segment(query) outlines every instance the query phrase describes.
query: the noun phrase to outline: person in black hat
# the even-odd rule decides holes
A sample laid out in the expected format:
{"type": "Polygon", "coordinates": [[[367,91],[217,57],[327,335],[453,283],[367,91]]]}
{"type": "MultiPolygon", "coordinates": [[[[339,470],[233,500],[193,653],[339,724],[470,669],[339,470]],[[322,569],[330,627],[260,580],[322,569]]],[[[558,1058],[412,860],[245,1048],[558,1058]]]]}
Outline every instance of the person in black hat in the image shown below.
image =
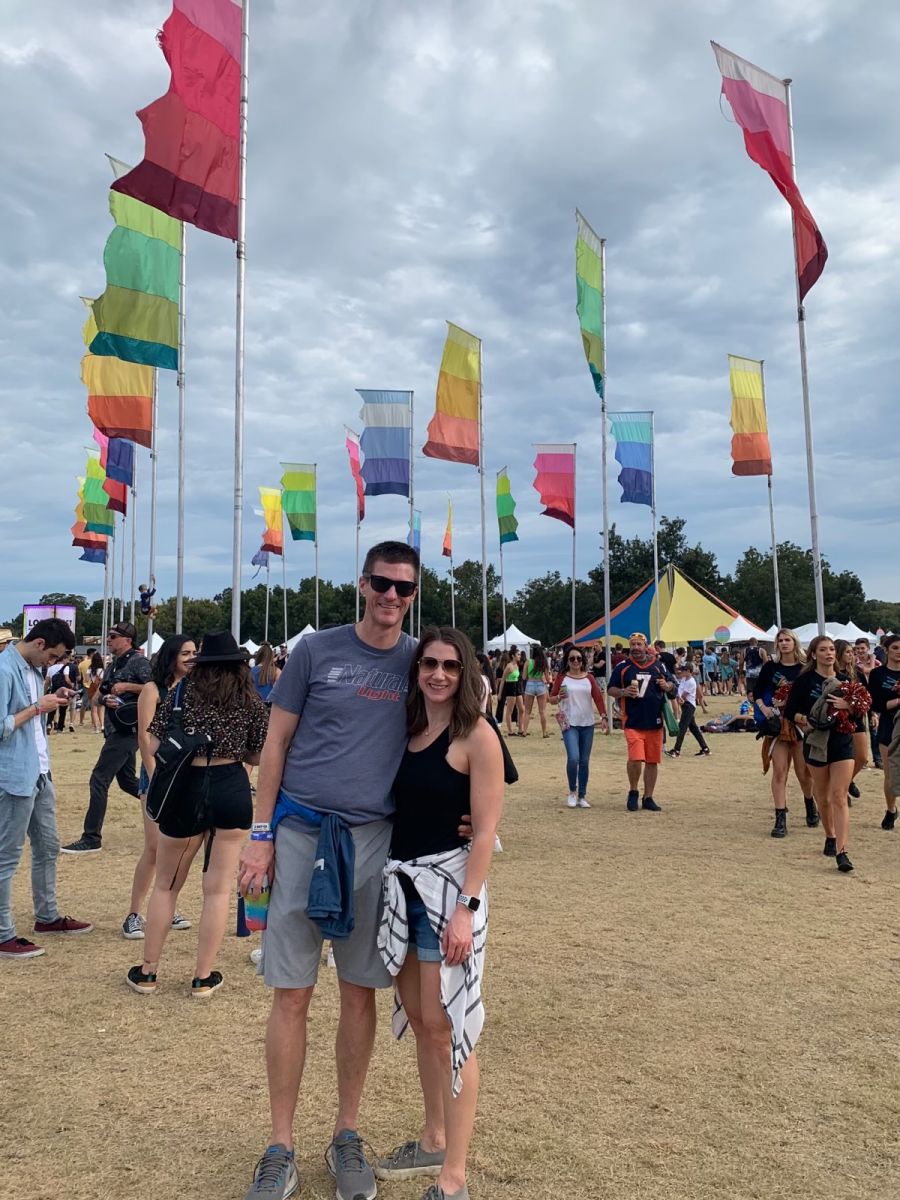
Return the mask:
{"type": "Polygon", "coordinates": [[[99,688],[99,705],[105,709],[104,724],[104,744],[90,778],[90,799],[82,836],[61,849],[65,854],[83,854],[100,852],[103,824],[107,808],[109,788],[114,778],[123,791],[137,800],[139,792],[135,761],[138,748],[137,727],[137,698],[151,676],[150,662],[135,649],[136,629],[132,623],[121,621],[112,626],[107,635],[107,646],[112,656],[99,688]]]}
{"type": "Polygon", "coordinates": [[[166,938],[172,926],[177,900],[195,856],[205,841],[203,896],[192,997],[203,1000],[223,985],[223,975],[213,967],[225,932],[240,851],[252,821],[253,810],[247,764],[257,764],[267,733],[268,711],[253,685],[246,651],[241,649],[230,632],[205,634],[190,676],[176,689],[170,689],[149,727],[149,750],[154,755],[166,734],[177,698],[180,702],[183,727],[211,737],[209,747],[193,759],[188,787],[160,816],[155,882],[146,913],[143,962],[127,971],[127,985],[140,994],[151,994],[156,991],[158,966],[166,938]]]}

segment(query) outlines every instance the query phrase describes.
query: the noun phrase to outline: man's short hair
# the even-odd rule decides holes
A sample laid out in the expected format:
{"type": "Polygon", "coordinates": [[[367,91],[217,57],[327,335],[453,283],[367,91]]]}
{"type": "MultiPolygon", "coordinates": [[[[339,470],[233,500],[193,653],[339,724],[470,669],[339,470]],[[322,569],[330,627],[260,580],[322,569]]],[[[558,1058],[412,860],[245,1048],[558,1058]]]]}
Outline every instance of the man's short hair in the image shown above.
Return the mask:
{"type": "Polygon", "coordinates": [[[418,552],[412,547],[402,542],[389,540],[377,544],[369,549],[366,555],[362,570],[363,576],[371,573],[375,563],[379,561],[391,564],[404,564],[412,566],[418,577],[420,567],[420,558],[418,552]]]}
{"type": "Polygon", "coordinates": [[[73,650],[75,645],[75,636],[69,625],[60,618],[48,618],[35,623],[25,638],[25,642],[31,642],[41,638],[44,642],[45,646],[52,647],[63,645],[67,651],[73,650]]]}

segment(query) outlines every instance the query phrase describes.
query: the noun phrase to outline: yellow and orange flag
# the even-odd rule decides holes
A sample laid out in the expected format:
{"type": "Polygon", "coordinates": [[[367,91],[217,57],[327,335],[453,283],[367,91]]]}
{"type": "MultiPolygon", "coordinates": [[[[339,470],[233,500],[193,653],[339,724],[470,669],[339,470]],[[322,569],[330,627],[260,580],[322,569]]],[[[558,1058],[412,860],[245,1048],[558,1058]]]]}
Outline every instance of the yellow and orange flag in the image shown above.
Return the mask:
{"type": "Polygon", "coordinates": [[[732,406],[730,423],[733,433],[731,454],[733,459],[732,473],[737,476],[772,475],[772,460],[767,425],[762,361],[728,355],[732,406]]]}

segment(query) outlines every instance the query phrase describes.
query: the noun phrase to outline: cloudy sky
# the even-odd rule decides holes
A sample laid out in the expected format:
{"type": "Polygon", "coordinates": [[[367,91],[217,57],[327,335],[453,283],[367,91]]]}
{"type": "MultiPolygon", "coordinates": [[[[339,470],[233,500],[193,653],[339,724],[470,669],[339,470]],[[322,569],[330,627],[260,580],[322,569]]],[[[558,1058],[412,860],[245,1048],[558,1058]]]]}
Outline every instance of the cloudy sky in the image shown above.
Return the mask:
{"type": "MultiPolygon", "coordinates": [[[[344,423],[359,428],[356,387],[414,388],[418,447],[431,413],[447,318],[483,337],[489,552],[496,562],[495,471],[508,465],[522,539],[505,554],[507,591],[548,570],[569,571],[571,543],[567,528],[539,515],[531,442],[578,442],[578,573],[584,574],[600,556],[600,420],[574,313],[574,210],[577,205],[607,242],[609,408],[655,410],[658,512],[687,518],[687,535],[715,552],[727,572],[747,545],[769,545],[764,480],[731,477],[727,352],[765,359],[779,538],[810,544],[789,212],[767,177],[745,155],[740,131],[723,116],[710,37],[793,83],[798,178],[830,248],[829,264],[807,303],[822,550],[834,567],[858,572],[869,597],[900,599],[900,567],[886,535],[898,515],[897,457],[884,435],[896,427],[900,167],[896,155],[900,10],[848,0],[652,0],[630,5],[588,0],[342,0],[255,0],[251,26],[244,563],[259,545],[256,486],[277,484],[280,458],[319,462],[321,574],[340,582],[354,574],[354,497],[343,441],[344,423]]],[[[169,11],[167,0],[46,0],[5,7],[0,34],[0,101],[7,120],[2,146],[3,428],[0,444],[0,613],[4,618],[48,590],[101,594],[103,568],[79,562],[68,531],[90,431],[79,374],[83,296],[102,292],[110,175],[104,152],[138,162],[144,145],[134,111],[166,91],[169,73],[153,38],[169,11]]],[[[206,597],[230,585],[233,435],[234,252],[231,244],[189,228],[187,593],[206,597]]],[[[457,559],[480,556],[477,472],[419,456],[415,464],[425,560],[438,568],[448,490],[455,501],[457,559]]],[[[175,576],[175,385],[166,375],[160,393],[159,591],[171,595],[175,576]]],[[[372,498],[362,541],[405,535],[405,500],[372,498]]],[[[621,503],[612,462],[611,516],[625,535],[649,532],[648,510],[621,503]]],[[[148,455],[139,452],[139,578],[146,576],[148,455]]],[[[313,549],[302,542],[287,551],[290,578],[312,573],[313,549]]]]}

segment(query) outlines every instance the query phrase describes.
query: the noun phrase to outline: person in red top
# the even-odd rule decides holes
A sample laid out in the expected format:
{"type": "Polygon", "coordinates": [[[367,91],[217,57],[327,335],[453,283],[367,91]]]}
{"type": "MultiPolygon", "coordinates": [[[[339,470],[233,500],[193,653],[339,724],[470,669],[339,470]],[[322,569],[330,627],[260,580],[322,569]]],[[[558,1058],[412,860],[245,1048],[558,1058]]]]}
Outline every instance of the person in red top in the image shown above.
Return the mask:
{"type": "Polygon", "coordinates": [[[641,807],[647,810],[661,811],[653,796],[663,745],[662,712],[666,694],[675,691],[676,684],[664,665],[660,663],[648,645],[645,634],[635,633],[629,637],[629,657],[614,667],[609,680],[608,694],[619,700],[628,752],[627,771],[629,786],[626,806],[629,811],[637,811],[640,797],[639,787],[643,770],[644,793],[641,807]]]}
{"type": "Polygon", "coordinates": [[[562,669],[552,684],[550,695],[550,703],[559,706],[562,735],[567,754],[566,768],[569,791],[567,802],[569,808],[591,808],[586,796],[594,728],[593,703],[603,721],[606,714],[604,698],[596,680],[587,672],[584,650],[571,644],[567,649],[562,669]]]}

